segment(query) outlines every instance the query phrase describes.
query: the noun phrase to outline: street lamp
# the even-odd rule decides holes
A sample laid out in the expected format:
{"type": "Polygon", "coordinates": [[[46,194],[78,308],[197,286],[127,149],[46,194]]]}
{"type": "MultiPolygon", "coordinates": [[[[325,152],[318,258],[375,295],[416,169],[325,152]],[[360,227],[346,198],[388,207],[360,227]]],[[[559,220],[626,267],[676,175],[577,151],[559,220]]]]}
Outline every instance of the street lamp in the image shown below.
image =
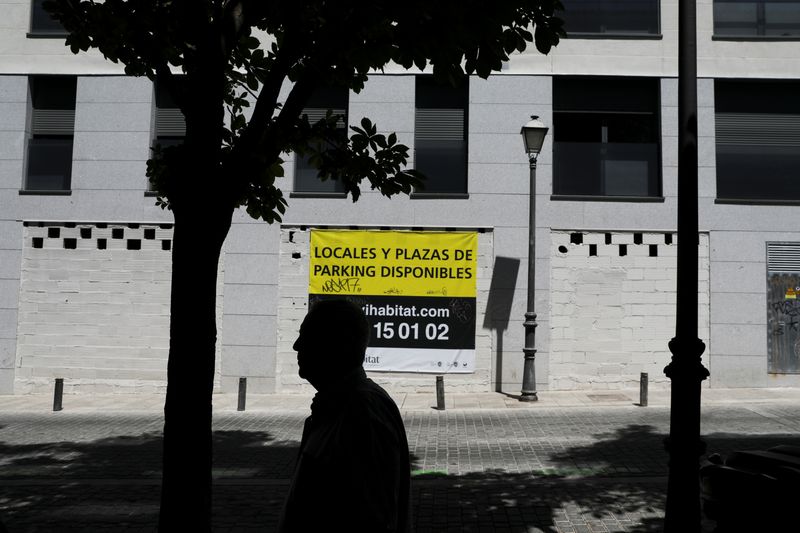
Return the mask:
{"type": "Polygon", "coordinates": [[[704,445],[701,439],[701,382],[709,376],[709,371],[703,366],[701,358],[706,346],[698,337],[698,169],[697,52],[696,0],[678,0],[678,187],[678,223],[676,336],[667,344],[673,357],[664,372],[671,381],[670,428],[667,450],[669,454],[667,492],[664,523],[664,531],[668,533],[695,533],[701,531],[701,514],[699,478],[699,456],[703,453],[704,445]]]}
{"type": "Polygon", "coordinates": [[[522,127],[521,133],[529,160],[530,174],[529,213],[528,273],[527,280],[527,303],[524,325],[525,330],[524,359],[522,386],[520,401],[537,401],[538,397],[536,389],[535,374],[535,341],[536,315],[534,311],[535,301],[535,216],[536,188],[535,184],[536,174],[536,162],[549,128],[534,114],[530,121],[522,127]]]}

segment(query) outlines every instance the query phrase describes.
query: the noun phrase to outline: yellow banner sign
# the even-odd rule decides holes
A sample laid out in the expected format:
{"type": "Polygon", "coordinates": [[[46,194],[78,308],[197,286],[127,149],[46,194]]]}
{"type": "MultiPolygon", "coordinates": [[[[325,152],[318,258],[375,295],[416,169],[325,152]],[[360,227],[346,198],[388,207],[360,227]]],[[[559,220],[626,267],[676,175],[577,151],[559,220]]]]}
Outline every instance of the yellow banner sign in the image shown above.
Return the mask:
{"type": "Polygon", "coordinates": [[[309,293],[314,294],[335,295],[428,296],[475,297],[477,269],[477,232],[438,232],[357,230],[312,230],[310,248],[310,274],[309,293]]]}

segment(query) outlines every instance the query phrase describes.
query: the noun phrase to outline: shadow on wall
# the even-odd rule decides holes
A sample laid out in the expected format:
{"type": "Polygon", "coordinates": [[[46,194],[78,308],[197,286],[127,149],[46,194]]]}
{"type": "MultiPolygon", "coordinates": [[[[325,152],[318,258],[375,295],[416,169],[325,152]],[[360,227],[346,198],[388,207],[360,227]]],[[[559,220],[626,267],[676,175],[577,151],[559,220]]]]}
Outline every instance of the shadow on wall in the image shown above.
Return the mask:
{"type": "MultiPolygon", "coordinates": [[[[503,341],[505,329],[508,329],[516,284],[521,261],[517,258],[497,256],[494,262],[483,328],[493,330],[496,341],[495,360],[495,392],[502,392],[504,351],[503,341]]],[[[522,358],[521,345],[519,350],[520,362],[522,358]]]]}
{"type": "MultiPolygon", "coordinates": [[[[622,530],[642,533],[662,531],[666,486],[667,458],[663,448],[664,435],[648,425],[632,425],[594,436],[600,440],[587,445],[552,448],[539,459],[548,466],[536,472],[508,472],[499,468],[458,475],[434,472],[415,476],[412,485],[415,523],[418,531],[477,531],[501,529],[513,533],[570,531],[583,529],[622,530]]],[[[153,432],[134,437],[111,437],[90,441],[16,445],[0,443],[0,457],[4,457],[0,478],[0,515],[9,532],[87,530],[141,531],[154,529],[157,520],[160,478],[161,435],[153,432]]],[[[291,440],[277,441],[266,431],[215,431],[214,529],[230,531],[274,531],[294,465],[298,442],[291,440]]],[[[760,435],[756,437],[719,433],[706,436],[710,451],[726,452],[734,449],[763,448],[779,444],[800,444],[797,435],[760,435]]],[[[509,462],[501,450],[496,450],[497,457],[483,457],[483,464],[509,462]]],[[[422,459],[412,454],[413,468],[418,469],[422,459]]],[[[703,531],[712,531],[714,525],[705,520],[703,531]]]]}

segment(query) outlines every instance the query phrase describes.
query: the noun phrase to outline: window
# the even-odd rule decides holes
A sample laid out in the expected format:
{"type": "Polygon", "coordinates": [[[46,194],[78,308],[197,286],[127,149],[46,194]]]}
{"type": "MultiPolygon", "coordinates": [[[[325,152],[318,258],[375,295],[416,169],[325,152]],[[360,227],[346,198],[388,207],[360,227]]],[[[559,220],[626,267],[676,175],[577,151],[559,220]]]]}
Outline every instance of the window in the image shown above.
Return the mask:
{"type": "Polygon", "coordinates": [[[26,178],[24,191],[66,191],[70,190],[75,111],[76,87],[76,76],[33,76],[29,80],[32,104],[31,111],[31,135],[28,141],[26,178]]]}
{"type": "Polygon", "coordinates": [[[800,201],[800,98],[800,81],[730,80],[715,80],[716,161],[717,181],[717,195],[718,199],[777,201],[800,201]]]}
{"type": "Polygon", "coordinates": [[[568,35],[592,34],[615,35],[659,35],[659,0],[563,0],[564,7],[563,18],[565,22],[565,29],[568,35]]]}
{"type": "MultiPolygon", "coordinates": [[[[185,136],[185,120],[182,112],[174,100],[166,85],[162,83],[155,83],[155,97],[156,101],[155,118],[155,139],[154,144],[159,144],[163,148],[180,144],[182,143],[185,136]]],[[[180,84],[182,79],[179,75],[176,79],[176,83],[180,84]]]]}
{"type": "Polygon", "coordinates": [[[593,78],[566,77],[553,79],[553,123],[554,141],[553,195],[616,197],[660,197],[660,171],[659,80],[654,78],[593,78]]]}
{"type": "Polygon", "coordinates": [[[800,1],[796,0],[749,1],[737,0],[726,0],[722,1],[714,0],[714,34],[718,37],[730,37],[751,38],[770,37],[775,38],[786,37],[800,38],[800,1]]]}
{"type": "MultiPolygon", "coordinates": [[[[342,143],[346,142],[347,134],[347,118],[349,91],[346,87],[324,87],[315,91],[302,113],[308,117],[309,123],[313,124],[324,118],[329,110],[334,114],[341,117],[337,123],[337,131],[341,136],[342,143]]],[[[339,180],[330,179],[323,181],[318,178],[318,169],[310,163],[310,154],[301,155],[296,153],[295,164],[295,174],[294,191],[298,193],[331,193],[340,194],[346,192],[343,183],[339,180]]]]}
{"type": "Polygon", "coordinates": [[[32,0],[31,5],[31,34],[38,35],[44,35],[63,36],[66,32],[64,28],[60,22],[52,17],[43,7],[44,0],[32,0]]]}
{"type": "MultiPolygon", "coordinates": [[[[162,149],[183,144],[186,128],[184,114],[175,101],[166,84],[155,81],[155,121],[153,145],[158,145],[162,149]]],[[[148,181],[145,195],[153,195],[153,185],[148,181]]],[[[183,79],[181,75],[177,75],[172,78],[180,85],[183,79]]]]}
{"type": "Polygon", "coordinates": [[[415,168],[427,176],[422,194],[467,194],[467,156],[468,82],[464,81],[459,87],[436,84],[432,76],[416,76],[415,138],[415,168]]]}

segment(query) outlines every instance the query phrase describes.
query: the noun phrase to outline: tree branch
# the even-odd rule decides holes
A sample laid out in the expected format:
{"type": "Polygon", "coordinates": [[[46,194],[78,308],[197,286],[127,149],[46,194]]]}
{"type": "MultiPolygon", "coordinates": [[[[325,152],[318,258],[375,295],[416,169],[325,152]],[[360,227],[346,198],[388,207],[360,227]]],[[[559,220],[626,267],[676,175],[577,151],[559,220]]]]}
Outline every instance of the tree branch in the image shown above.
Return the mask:
{"type": "MultiPolygon", "coordinates": [[[[254,106],[253,112],[239,142],[234,148],[233,159],[252,156],[257,151],[263,148],[268,129],[273,128],[272,120],[283,83],[287,78],[292,67],[301,57],[301,50],[299,46],[294,46],[290,38],[285,38],[277,52],[274,61],[261,81],[262,85],[254,106]]],[[[278,150],[276,155],[282,151],[278,150]]]]}
{"type": "Polygon", "coordinates": [[[245,29],[249,31],[250,25],[245,24],[245,15],[244,0],[227,0],[222,7],[222,30],[223,48],[228,56],[236,45],[239,39],[244,33],[245,29]]]}

